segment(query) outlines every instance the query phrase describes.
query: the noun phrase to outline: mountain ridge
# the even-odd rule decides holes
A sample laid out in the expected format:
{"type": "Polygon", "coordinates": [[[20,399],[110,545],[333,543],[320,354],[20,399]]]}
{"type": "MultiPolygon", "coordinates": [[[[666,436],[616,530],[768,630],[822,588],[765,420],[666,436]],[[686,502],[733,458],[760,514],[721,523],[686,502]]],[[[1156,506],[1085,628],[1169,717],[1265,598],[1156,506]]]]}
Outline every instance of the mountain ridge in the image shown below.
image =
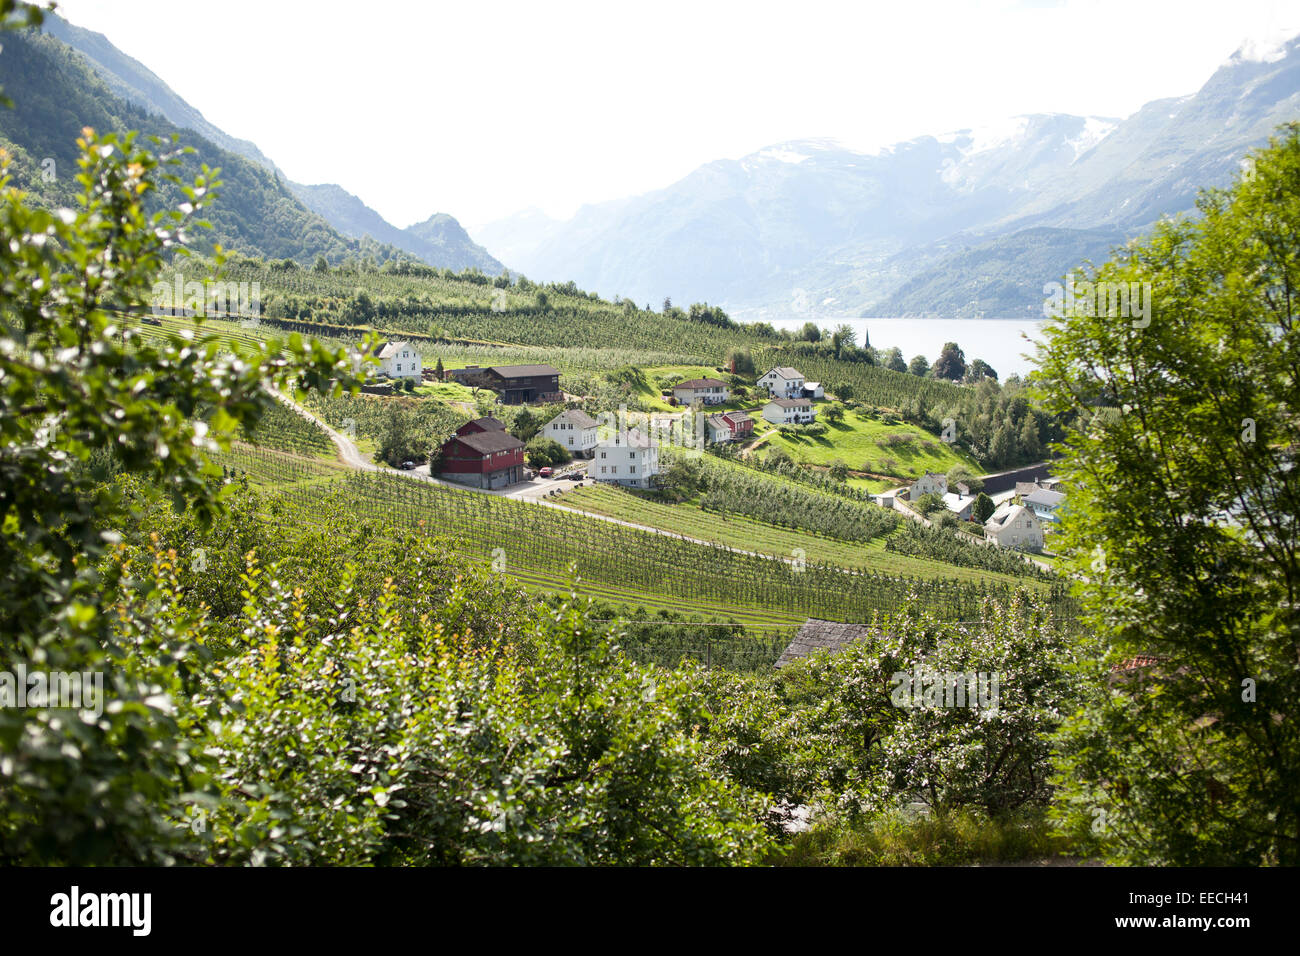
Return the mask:
{"type": "MultiPolygon", "coordinates": [[[[1194,93],[1151,101],[1126,118],[1046,113],[1012,117],[999,126],[920,136],[866,153],[821,138],[775,143],[740,158],[709,161],[672,184],[639,195],[581,207],[568,221],[520,224],[509,254],[516,267],[542,281],[572,280],[603,295],[623,295],[638,301],[709,301],[747,319],[778,317],[806,311],[828,315],[995,315],[1018,318],[1041,308],[1041,286],[1110,245],[1120,245],[1165,215],[1190,212],[1201,187],[1227,184],[1248,150],[1263,145],[1279,124],[1300,117],[1300,40],[1297,36],[1264,56],[1233,52],[1194,93]],[[992,272],[969,273],[972,261],[983,262],[992,272]]],[[[480,229],[486,247],[512,240],[513,217],[480,229]]]]}
{"type": "Polygon", "coordinates": [[[208,121],[202,113],[178,95],[144,64],[117,49],[105,35],[80,27],[53,13],[48,13],[42,30],[80,53],[109,90],[122,99],[162,117],[181,129],[189,129],[224,150],[241,156],[273,173],[308,210],[321,218],[342,236],[359,241],[367,237],[377,244],[392,246],[429,265],[458,271],[473,267],[496,276],[506,268],[462,230],[447,229],[439,241],[431,242],[406,229],[394,227],[359,198],[336,184],[300,184],[293,181],[251,141],[232,136],[208,121]]]}

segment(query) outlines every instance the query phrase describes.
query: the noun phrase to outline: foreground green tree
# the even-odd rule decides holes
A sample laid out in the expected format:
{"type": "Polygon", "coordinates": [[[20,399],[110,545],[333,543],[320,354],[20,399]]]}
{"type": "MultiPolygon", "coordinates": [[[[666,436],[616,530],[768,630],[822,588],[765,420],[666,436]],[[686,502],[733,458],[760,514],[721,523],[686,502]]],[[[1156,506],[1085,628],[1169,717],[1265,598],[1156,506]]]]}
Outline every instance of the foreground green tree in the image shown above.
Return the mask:
{"type": "Polygon", "coordinates": [[[1,858],[21,862],[165,862],[178,841],[176,826],[167,819],[168,796],[184,788],[195,767],[188,736],[175,723],[171,700],[185,689],[181,661],[190,656],[183,620],[162,618],[145,602],[146,625],[130,647],[116,640],[109,607],[114,594],[137,583],[101,573],[97,561],[137,518],[84,464],[97,454],[124,471],[143,475],[176,503],[208,521],[221,508],[219,474],[206,457],[240,425],[253,425],[273,400],[264,386],[326,386],[332,378],[347,380],[347,357],[298,340],[267,343],[258,354],[220,354],[216,342],[201,336],[141,337],[129,314],[147,307],[164,255],[179,248],[218,184],[209,170],[184,188],[185,207],[151,213],[145,211],[176,152],[157,156],[127,138],[86,130],[80,144],[80,207],[50,211],[34,207],[0,174],[0,507],[0,665],[5,671],[101,673],[111,705],[102,712],[0,707],[1,858]]]}
{"type": "Polygon", "coordinates": [[[1119,861],[1173,864],[1300,863],[1300,618],[1300,475],[1293,463],[1300,436],[1300,325],[1296,290],[1300,287],[1300,126],[1287,126],[1231,188],[1202,194],[1198,218],[1165,222],[1088,278],[1102,286],[1077,291],[1081,307],[1048,329],[1038,377],[1050,409],[1078,419],[1062,447],[1061,472],[1072,490],[1062,533],[1092,626],[1103,642],[1091,699],[1063,734],[1060,768],[1062,822],[1079,833],[1094,835],[1119,861]]]}

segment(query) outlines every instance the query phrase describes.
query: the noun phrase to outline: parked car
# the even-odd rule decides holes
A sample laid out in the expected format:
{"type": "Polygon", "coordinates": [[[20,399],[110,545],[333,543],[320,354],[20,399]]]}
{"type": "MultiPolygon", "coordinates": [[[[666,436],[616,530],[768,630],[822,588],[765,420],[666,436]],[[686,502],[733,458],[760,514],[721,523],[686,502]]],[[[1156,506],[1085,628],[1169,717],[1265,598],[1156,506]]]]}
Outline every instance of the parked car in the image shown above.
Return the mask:
{"type": "Polygon", "coordinates": [[[581,481],[584,476],[582,472],[575,471],[562,476],[566,479],[572,481],[581,481]]]}
{"type": "Polygon", "coordinates": [[[550,466],[545,466],[540,469],[538,473],[540,477],[545,478],[549,478],[553,475],[553,470],[550,466]]]}
{"type": "Polygon", "coordinates": [[[416,462],[408,460],[401,463],[401,468],[404,470],[413,470],[416,466],[416,462]]]}

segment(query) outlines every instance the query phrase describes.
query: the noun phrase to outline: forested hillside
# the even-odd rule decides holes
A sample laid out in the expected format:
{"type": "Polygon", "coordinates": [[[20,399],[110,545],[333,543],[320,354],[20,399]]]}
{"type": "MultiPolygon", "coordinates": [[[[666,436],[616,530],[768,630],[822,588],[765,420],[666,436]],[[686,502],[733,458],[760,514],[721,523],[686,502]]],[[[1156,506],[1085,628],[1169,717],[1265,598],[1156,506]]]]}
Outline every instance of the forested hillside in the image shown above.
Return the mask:
{"type": "MultiPolygon", "coordinates": [[[[335,262],[366,256],[382,262],[397,252],[372,242],[346,239],[304,207],[273,171],[144,111],[113,94],[76,52],[51,36],[27,31],[7,33],[0,61],[0,83],[14,101],[13,109],[0,110],[0,142],[13,158],[11,173],[16,183],[52,205],[70,205],[76,193],[76,141],[85,127],[101,132],[138,130],[141,136],[178,137],[181,146],[193,147],[194,153],[183,157],[181,169],[192,178],[202,164],[221,169],[227,200],[211,211],[212,230],[190,237],[200,250],[219,242],[225,248],[270,259],[292,259],[309,264],[319,255],[335,262]]],[[[158,191],[158,203],[181,201],[175,185],[163,183],[158,191]]]]}

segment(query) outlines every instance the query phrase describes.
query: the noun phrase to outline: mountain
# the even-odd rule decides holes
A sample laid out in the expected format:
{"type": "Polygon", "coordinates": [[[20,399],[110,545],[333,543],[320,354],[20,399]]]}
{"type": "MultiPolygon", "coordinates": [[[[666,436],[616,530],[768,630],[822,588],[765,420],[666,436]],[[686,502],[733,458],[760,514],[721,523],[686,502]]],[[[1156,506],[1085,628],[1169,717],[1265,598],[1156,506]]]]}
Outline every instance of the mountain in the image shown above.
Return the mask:
{"type": "Polygon", "coordinates": [[[278,172],[272,162],[251,142],[230,136],[206,120],[203,115],[174,93],[164,82],[145,66],[116,48],[105,36],[74,25],[56,14],[46,12],[43,25],[44,31],[81,53],[112,92],[120,98],[164,117],[179,128],[192,130],[221,148],[248,158],[274,172],[278,172]]]}
{"type": "MultiPolygon", "coordinates": [[[[76,141],[86,125],[101,132],[137,130],[145,137],[169,138],[175,134],[196,152],[183,157],[178,176],[192,181],[202,163],[221,168],[221,196],[205,215],[214,228],[193,233],[194,247],[205,251],[215,242],[232,251],[272,259],[292,259],[305,264],[322,255],[335,263],[349,257],[370,256],[382,262],[397,251],[387,246],[345,238],[299,202],[276,172],[119,96],[104,83],[84,56],[53,36],[32,29],[7,33],[0,57],[0,85],[15,104],[13,108],[0,108],[0,144],[12,154],[14,183],[52,206],[73,204],[78,189],[74,177],[78,152],[76,141]]],[[[165,183],[160,186],[160,200],[175,205],[184,200],[176,185],[165,183]]]]}
{"type": "Polygon", "coordinates": [[[476,268],[492,274],[500,274],[505,268],[483,248],[474,243],[466,231],[454,217],[439,212],[423,222],[407,227],[403,233],[426,250],[426,261],[449,262],[448,267],[459,271],[468,268],[476,268]]]}
{"type": "Polygon", "coordinates": [[[460,271],[471,267],[492,275],[499,275],[506,268],[482,247],[474,242],[454,217],[439,212],[425,222],[403,229],[398,229],[352,194],[335,184],[303,185],[289,182],[290,189],[311,210],[321,216],[344,235],[354,238],[370,237],[379,242],[393,245],[434,266],[460,271]]]}
{"type": "MultiPolygon", "coordinates": [[[[225,151],[239,155],[271,172],[309,211],[322,219],[345,238],[366,241],[367,249],[376,244],[389,245],[434,266],[458,271],[471,267],[496,275],[505,268],[482,247],[477,246],[450,216],[453,226],[444,226],[435,241],[424,240],[410,230],[398,229],[352,194],[335,184],[303,185],[291,181],[251,142],[229,135],[206,120],[201,113],[176,94],[146,66],[118,50],[105,36],[76,26],[54,14],[46,14],[44,31],[81,53],[108,89],[120,99],[166,119],[177,128],[192,130],[225,151]]],[[[376,258],[387,259],[392,254],[379,254],[376,258]]]]}
{"type": "Polygon", "coordinates": [[[1266,54],[1239,50],[1193,95],[1149,103],[1127,119],[1046,114],[1016,117],[999,126],[923,137],[865,154],[822,139],[777,144],[738,160],[709,162],[663,190],[582,208],[570,221],[539,223],[536,217],[492,223],[479,232],[489,250],[509,247],[511,264],[537,280],[574,280],[584,288],[643,301],[711,301],[742,317],[872,315],[1023,316],[1041,311],[1042,286],[1085,259],[1099,260],[1161,216],[1191,211],[1199,188],[1228,183],[1248,149],[1264,144],[1278,124],[1300,117],[1300,38],[1266,54]]]}

